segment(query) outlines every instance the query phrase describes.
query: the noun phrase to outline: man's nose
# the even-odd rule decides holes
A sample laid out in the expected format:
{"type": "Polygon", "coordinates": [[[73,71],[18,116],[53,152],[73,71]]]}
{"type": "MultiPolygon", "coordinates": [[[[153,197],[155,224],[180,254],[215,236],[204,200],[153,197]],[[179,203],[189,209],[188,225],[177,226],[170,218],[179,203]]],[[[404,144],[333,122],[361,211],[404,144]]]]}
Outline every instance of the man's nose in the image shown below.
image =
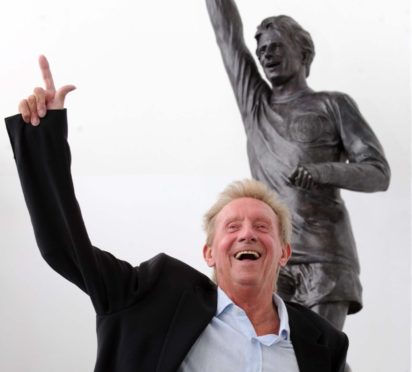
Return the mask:
{"type": "Polygon", "coordinates": [[[273,60],[277,55],[279,58],[280,52],[280,50],[278,46],[276,45],[270,45],[265,51],[263,57],[265,59],[270,61],[273,60]]]}
{"type": "Polygon", "coordinates": [[[252,242],[252,243],[257,241],[257,239],[253,226],[248,225],[244,225],[240,231],[238,241],[241,242],[248,243],[252,242]]]}
{"type": "Polygon", "coordinates": [[[268,50],[264,53],[263,58],[266,61],[271,61],[273,59],[274,55],[271,50],[268,50]]]}

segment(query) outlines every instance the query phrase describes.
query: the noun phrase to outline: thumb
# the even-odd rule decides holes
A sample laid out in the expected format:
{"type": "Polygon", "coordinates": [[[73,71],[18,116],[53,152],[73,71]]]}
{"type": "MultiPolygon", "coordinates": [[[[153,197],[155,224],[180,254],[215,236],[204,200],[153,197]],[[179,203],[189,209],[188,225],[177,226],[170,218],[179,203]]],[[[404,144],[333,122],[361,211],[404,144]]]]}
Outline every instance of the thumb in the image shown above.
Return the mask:
{"type": "Polygon", "coordinates": [[[65,85],[57,90],[55,96],[55,100],[60,101],[63,103],[64,103],[65,98],[68,93],[76,89],[77,88],[73,85],[65,85]]]}
{"type": "Polygon", "coordinates": [[[57,90],[52,101],[48,103],[48,108],[51,109],[60,109],[64,108],[64,102],[67,94],[77,88],[73,85],[65,85],[57,90]]]}

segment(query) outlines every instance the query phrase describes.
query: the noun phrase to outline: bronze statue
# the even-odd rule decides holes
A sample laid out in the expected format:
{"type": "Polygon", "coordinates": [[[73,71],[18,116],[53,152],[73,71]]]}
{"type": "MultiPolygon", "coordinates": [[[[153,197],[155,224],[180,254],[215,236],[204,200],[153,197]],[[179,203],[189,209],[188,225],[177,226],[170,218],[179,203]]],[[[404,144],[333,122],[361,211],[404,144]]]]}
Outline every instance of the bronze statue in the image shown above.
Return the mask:
{"type": "Polygon", "coordinates": [[[359,279],[359,262],[348,213],[340,194],[340,189],[368,192],[382,191],[388,188],[390,177],[390,170],[381,145],[373,132],[360,113],[355,102],[348,95],[337,92],[315,92],[307,84],[311,64],[315,54],[313,42],[309,33],[290,17],[282,15],[265,19],[258,27],[255,37],[257,42],[256,55],[270,84],[260,76],[254,59],[244,42],[241,18],[233,0],[206,0],[208,10],[222,56],[241,114],[247,137],[247,149],[252,176],[275,190],[291,209],[293,225],[292,247],[293,254],[286,268],[281,270],[277,289],[284,299],[303,304],[331,321],[338,329],[342,329],[347,314],[354,313],[362,308],[362,289],[359,279]]]}

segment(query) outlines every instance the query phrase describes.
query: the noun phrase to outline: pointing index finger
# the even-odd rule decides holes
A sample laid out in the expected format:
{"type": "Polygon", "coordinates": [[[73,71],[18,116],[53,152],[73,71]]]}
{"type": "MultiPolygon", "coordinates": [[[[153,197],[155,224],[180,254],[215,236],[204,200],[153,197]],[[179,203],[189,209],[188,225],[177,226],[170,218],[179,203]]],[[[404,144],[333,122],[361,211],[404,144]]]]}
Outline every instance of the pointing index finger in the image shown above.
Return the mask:
{"type": "Polygon", "coordinates": [[[39,63],[42,75],[43,81],[44,81],[46,90],[49,91],[55,92],[56,91],[53,79],[49,65],[47,58],[43,55],[42,54],[39,58],[39,63]]]}

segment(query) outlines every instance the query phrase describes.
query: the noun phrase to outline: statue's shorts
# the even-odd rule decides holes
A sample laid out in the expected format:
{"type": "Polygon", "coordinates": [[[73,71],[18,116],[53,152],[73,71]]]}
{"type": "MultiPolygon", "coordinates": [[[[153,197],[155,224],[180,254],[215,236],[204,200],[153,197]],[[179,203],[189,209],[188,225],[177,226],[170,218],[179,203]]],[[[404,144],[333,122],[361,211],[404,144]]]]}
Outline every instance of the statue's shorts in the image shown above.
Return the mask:
{"type": "Polygon", "coordinates": [[[343,265],[332,263],[302,263],[300,264],[290,264],[280,270],[277,286],[277,292],[284,300],[297,303],[309,308],[319,304],[334,302],[349,302],[348,314],[355,313],[361,310],[362,306],[362,286],[361,286],[358,273],[343,265]]]}

